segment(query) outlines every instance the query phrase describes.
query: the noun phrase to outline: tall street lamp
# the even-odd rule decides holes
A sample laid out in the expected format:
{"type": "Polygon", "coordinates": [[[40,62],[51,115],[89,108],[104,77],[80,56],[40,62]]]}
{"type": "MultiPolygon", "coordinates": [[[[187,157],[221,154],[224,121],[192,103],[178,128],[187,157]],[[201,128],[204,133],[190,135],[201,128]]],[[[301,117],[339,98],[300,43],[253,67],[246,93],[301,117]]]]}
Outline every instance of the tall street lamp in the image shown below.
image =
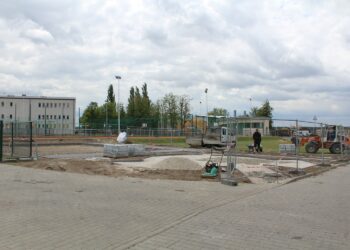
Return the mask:
{"type": "Polygon", "coordinates": [[[120,90],[119,85],[120,85],[119,83],[121,79],[121,76],[117,76],[116,74],[115,78],[117,79],[118,83],[117,89],[118,93],[117,103],[118,119],[118,136],[120,133],[120,90]]]}
{"type": "Polygon", "coordinates": [[[249,98],[250,104],[250,111],[252,115],[251,114],[250,119],[250,133],[252,136],[252,120],[251,115],[252,117],[253,115],[256,116],[253,114],[252,109],[252,98],[249,98]]]}
{"type": "Polygon", "coordinates": [[[207,94],[208,92],[208,88],[205,89],[206,98],[206,102],[207,116],[207,129],[209,127],[209,123],[208,112],[208,98],[207,94]]]}
{"type": "Polygon", "coordinates": [[[108,100],[106,100],[105,107],[105,111],[106,115],[105,120],[105,135],[107,136],[108,121],[108,100]]]}
{"type": "Polygon", "coordinates": [[[313,118],[314,124],[314,134],[316,134],[316,124],[317,118],[315,114],[313,118]]]}

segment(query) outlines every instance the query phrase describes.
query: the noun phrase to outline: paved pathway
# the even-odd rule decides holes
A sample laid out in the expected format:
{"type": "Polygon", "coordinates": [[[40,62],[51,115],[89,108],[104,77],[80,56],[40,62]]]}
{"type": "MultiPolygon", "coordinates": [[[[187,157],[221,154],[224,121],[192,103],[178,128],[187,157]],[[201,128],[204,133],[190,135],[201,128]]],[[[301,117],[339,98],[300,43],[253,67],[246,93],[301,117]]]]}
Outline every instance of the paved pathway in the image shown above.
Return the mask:
{"type": "Polygon", "coordinates": [[[342,167],[317,177],[282,186],[272,185],[241,185],[237,187],[229,187],[213,182],[194,182],[116,178],[56,172],[0,165],[0,249],[182,249],[350,249],[350,167],[342,167]]]}

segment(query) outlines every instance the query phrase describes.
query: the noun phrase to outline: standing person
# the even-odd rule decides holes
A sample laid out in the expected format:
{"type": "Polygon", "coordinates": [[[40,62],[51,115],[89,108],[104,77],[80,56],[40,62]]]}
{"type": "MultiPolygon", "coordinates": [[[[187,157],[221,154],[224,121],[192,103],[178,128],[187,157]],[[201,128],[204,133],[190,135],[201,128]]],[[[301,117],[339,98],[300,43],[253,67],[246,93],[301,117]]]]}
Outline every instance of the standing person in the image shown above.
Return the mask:
{"type": "Polygon", "coordinates": [[[257,128],[253,135],[254,145],[254,149],[255,147],[256,152],[262,152],[262,150],[260,146],[261,142],[261,134],[257,128]]]}

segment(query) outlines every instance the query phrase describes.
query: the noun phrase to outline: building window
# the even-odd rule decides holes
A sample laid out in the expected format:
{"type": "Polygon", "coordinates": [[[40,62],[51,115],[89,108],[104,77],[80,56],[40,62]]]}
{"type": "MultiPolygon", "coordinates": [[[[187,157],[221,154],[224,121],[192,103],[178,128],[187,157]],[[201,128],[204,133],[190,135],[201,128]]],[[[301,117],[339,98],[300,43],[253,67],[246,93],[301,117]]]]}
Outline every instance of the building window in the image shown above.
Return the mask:
{"type": "Polygon", "coordinates": [[[49,107],[49,103],[46,103],[46,107],[49,107]]]}
{"type": "Polygon", "coordinates": [[[2,113],[1,118],[4,119],[4,114],[3,115],[2,113]]]}
{"type": "Polygon", "coordinates": [[[65,107],[65,103],[63,103],[63,109],[65,107]]]}
{"type": "Polygon", "coordinates": [[[42,119],[41,118],[40,114],[39,116],[38,114],[38,120],[42,119]]]}
{"type": "Polygon", "coordinates": [[[42,115],[42,119],[45,119],[45,117],[46,116],[42,115]]]}
{"type": "Polygon", "coordinates": [[[52,120],[53,116],[51,114],[50,116],[50,120],[52,120]]]}
{"type": "Polygon", "coordinates": [[[38,103],[38,107],[40,108],[41,107],[41,103],[38,103]]]}
{"type": "Polygon", "coordinates": [[[63,114],[62,119],[65,119],[65,115],[64,116],[63,114]]]}
{"type": "Polygon", "coordinates": [[[56,108],[57,107],[57,103],[54,103],[54,107],[56,108]]]}
{"type": "Polygon", "coordinates": [[[67,115],[67,120],[69,120],[69,115],[67,115]]]}
{"type": "Polygon", "coordinates": [[[10,102],[10,106],[12,107],[13,106],[13,102],[10,102]]]}
{"type": "Polygon", "coordinates": [[[11,120],[12,118],[12,114],[11,113],[9,117],[10,117],[11,120]]]}
{"type": "Polygon", "coordinates": [[[67,103],[67,108],[69,108],[69,103],[67,103]]]}
{"type": "Polygon", "coordinates": [[[50,108],[54,107],[53,106],[53,103],[50,103],[50,108]]]}
{"type": "Polygon", "coordinates": [[[56,120],[57,119],[57,115],[54,115],[54,119],[56,120]]]}
{"type": "Polygon", "coordinates": [[[1,104],[2,108],[4,106],[4,102],[2,100],[1,104]]]}
{"type": "Polygon", "coordinates": [[[49,119],[49,115],[46,115],[46,119],[48,120],[49,119]]]}
{"type": "Polygon", "coordinates": [[[59,114],[58,119],[61,119],[61,115],[60,116],[59,114]]]}

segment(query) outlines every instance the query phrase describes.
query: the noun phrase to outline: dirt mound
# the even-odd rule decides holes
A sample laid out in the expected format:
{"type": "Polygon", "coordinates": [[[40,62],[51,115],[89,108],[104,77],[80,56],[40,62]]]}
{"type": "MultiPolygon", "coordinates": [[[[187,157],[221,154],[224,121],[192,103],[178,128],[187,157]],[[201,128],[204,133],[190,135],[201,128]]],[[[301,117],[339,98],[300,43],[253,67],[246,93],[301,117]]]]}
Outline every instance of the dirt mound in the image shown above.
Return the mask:
{"type": "Polygon", "coordinates": [[[101,175],[119,177],[125,176],[132,177],[144,178],[149,179],[160,179],[181,180],[198,181],[202,181],[201,174],[201,170],[169,169],[140,169],[136,168],[132,169],[122,168],[114,165],[107,161],[93,161],[83,160],[61,159],[42,159],[35,161],[31,161],[11,163],[9,164],[32,168],[49,170],[54,171],[66,172],[79,173],[93,175],[101,175]]]}
{"type": "Polygon", "coordinates": [[[204,167],[192,160],[184,157],[170,157],[168,158],[167,158],[154,165],[154,168],[157,169],[182,170],[200,170],[204,167]]]}

